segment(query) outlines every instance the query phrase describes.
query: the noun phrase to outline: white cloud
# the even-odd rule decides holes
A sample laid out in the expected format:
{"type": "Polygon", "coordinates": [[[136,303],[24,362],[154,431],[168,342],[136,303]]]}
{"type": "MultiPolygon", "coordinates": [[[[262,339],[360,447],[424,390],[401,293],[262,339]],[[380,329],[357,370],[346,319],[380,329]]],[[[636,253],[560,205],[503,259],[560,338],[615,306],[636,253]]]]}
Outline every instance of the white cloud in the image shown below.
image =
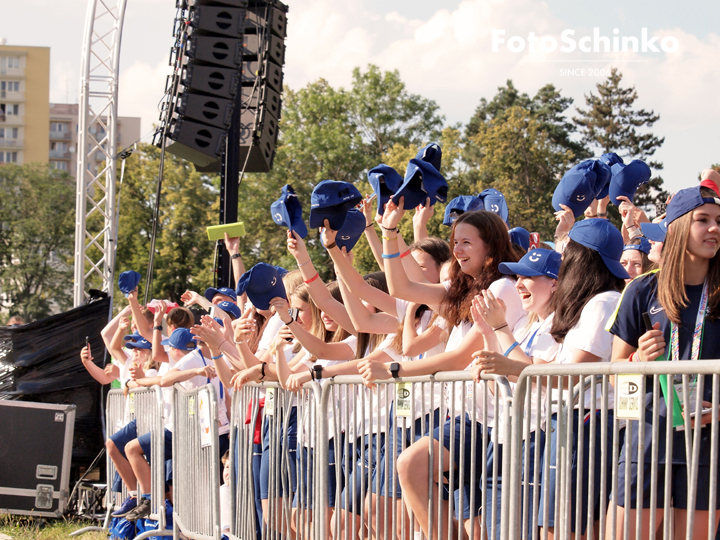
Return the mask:
{"type": "Polygon", "coordinates": [[[151,131],[153,124],[159,123],[159,113],[158,104],[163,96],[164,92],[166,77],[170,70],[166,59],[154,66],[141,61],[137,61],[121,71],[118,102],[120,116],[132,116],[141,118],[141,133],[143,137],[151,131]]]}

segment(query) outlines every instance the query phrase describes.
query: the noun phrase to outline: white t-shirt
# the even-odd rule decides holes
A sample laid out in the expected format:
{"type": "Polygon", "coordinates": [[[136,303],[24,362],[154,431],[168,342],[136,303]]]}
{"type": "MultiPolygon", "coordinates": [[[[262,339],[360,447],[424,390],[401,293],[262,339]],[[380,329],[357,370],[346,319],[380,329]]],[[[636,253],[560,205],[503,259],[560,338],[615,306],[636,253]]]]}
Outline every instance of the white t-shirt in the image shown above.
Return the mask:
{"type": "MultiPolygon", "coordinates": [[[[607,291],[597,295],[590,299],[583,309],[577,324],[568,332],[559,350],[556,361],[560,364],[571,363],[575,352],[579,350],[587,352],[598,357],[600,362],[610,362],[612,353],[613,335],[605,329],[608,321],[616,309],[621,294],[616,291],[607,291]]],[[[612,408],[614,401],[614,391],[612,385],[608,385],[609,392],[608,397],[608,406],[612,408]]],[[[603,389],[598,384],[596,402],[598,410],[602,404],[601,394],[603,389]]],[[[585,405],[586,409],[591,406],[591,390],[586,390],[585,405]]]]}
{"type": "Polygon", "coordinates": [[[231,495],[229,483],[223,483],[219,488],[221,533],[224,534],[229,534],[231,522],[231,495]]]}
{"type": "Polygon", "coordinates": [[[258,346],[257,352],[258,358],[262,352],[269,349],[273,341],[284,324],[278,313],[275,313],[268,321],[258,346]]]}

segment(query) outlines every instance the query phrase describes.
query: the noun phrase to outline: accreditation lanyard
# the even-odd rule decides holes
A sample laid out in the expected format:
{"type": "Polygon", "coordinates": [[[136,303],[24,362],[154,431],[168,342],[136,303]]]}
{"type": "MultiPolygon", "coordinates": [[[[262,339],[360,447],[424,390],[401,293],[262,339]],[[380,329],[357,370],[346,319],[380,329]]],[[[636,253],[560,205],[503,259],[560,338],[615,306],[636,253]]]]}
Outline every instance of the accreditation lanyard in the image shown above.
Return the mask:
{"type": "Polygon", "coordinates": [[[531,353],[534,340],[538,332],[544,323],[544,321],[540,321],[538,327],[535,331],[531,336],[524,350],[525,350],[525,354],[530,357],[532,357],[531,353]]]}
{"type": "MultiPolygon", "coordinates": [[[[691,352],[691,360],[697,360],[699,359],[704,327],[704,322],[706,313],[708,298],[708,285],[707,280],[704,283],[699,307],[696,318],[696,322],[693,333],[691,352]]],[[[679,333],[676,325],[671,322],[671,341],[670,345],[671,361],[679,361],[679,333]]]]}
{"type": "MultiPolygon", "coordinates": [[[[224,395],[223,386],[222,382],[219,382],[220,400],[224,399],[224,395]]],[[[201,350],[198,350],[199,353],[203,362],[203,366],[207,366],[207,364],[205,360],[201,350]]],[[[208,376],[207,380],[207,384],[211,384],[211,380],[208,376]]]]}

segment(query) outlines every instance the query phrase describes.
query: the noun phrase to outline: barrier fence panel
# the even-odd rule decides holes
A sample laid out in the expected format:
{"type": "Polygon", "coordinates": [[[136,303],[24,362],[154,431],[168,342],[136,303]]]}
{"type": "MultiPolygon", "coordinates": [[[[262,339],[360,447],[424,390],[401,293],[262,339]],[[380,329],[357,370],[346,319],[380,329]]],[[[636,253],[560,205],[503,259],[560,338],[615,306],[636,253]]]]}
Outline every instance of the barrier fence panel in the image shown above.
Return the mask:
{"type": "Polygon", "coordinates": [[[595,363],[531,366],[524,370],[515,387],[512,409],[511,456],[508,531],[511,540],[580,537],[591,539],[628,539],[715,538],[718,533],[718,404],[720,393],[720,361],[693,362],[595,363]]]}
{"type": "Polygon", "coordinates": [[[220,468],[217,397],[212,383],[188,392],[176,384],[174,402],[173,460],[173,537],[178,539],[181,532],[183,537],[199,540],[220,540],[222,536],[220,514],[220,480],[222,472],[220,468]]]}
{"type": "MultiPolygon", "coordinates": [[[[151,433],[151,456],[147,456],[149,460],[151,473],[151,512],[147,519],[157,521],[157,530],[145,532],[137,536],[135,540],[142,540],[151,536],[171,536],[173,531],[165,530],[166,522],[165,503],[166,497],[165,482],[165,420],[163,390],[158,385],[150,388],[139,388],[131,389],[128,396],[128,411],[131,418],[135,418],[138,438],[147,433],[151,433]]],[[[173,392],[173,389],[164,389],[165,392],[173,392]]]]}

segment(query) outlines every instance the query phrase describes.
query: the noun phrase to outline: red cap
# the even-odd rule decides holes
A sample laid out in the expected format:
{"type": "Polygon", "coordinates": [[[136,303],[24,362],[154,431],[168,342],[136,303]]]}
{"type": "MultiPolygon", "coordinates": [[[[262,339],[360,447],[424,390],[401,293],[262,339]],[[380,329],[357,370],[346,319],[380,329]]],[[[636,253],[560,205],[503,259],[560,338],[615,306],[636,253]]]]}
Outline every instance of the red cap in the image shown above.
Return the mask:
{"type": "Polygon", "coordinates": [[[720,196],[720,189],[716,183],[713,180],[709,179],[705,179],[701,181],[700,186],[705,187],[711,189],[720,196]]]}

